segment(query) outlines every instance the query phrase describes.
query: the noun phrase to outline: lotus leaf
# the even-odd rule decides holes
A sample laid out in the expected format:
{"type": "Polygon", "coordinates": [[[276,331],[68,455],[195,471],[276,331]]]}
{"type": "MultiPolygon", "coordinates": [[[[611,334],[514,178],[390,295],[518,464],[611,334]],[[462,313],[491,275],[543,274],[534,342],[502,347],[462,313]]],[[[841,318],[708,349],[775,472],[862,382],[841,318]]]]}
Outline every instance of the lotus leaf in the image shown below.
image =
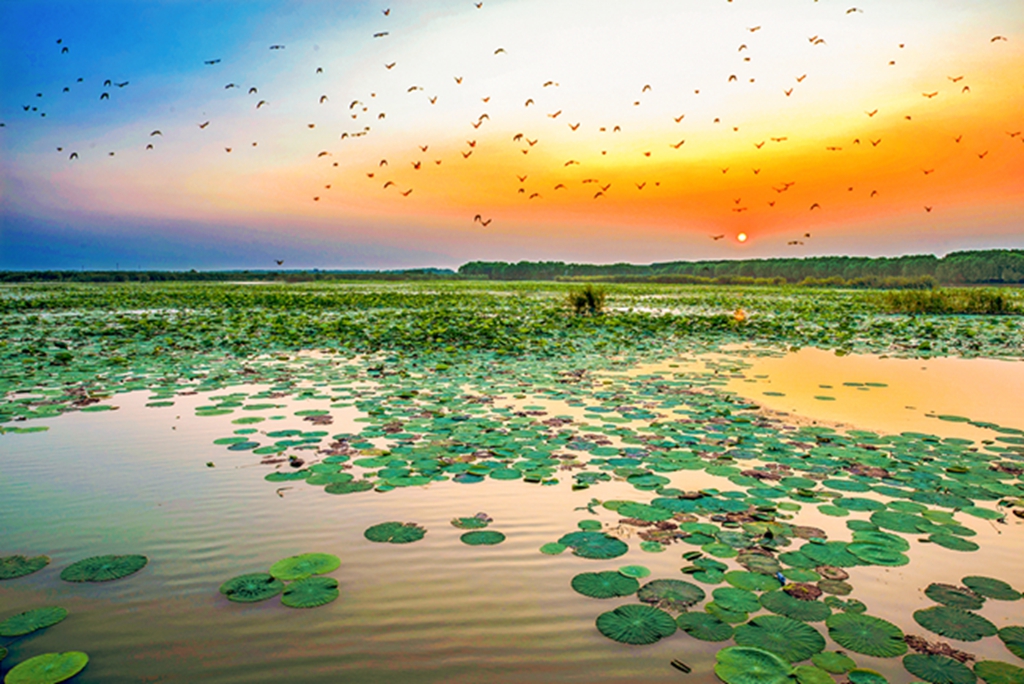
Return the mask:
{"type": "Polygon", "coordinates": [[[851,684],[888,684],[888,680],[882,675],[876,671],[862,668],[856,668],[846,673],[851,684]]]}
{"type": "Polygon", "coordinates": [[[667,610],[682,611],[704,599],[706,593],[698,586],[682,580],[668,579],[660,579],[649,582],[641,587],[637,593],[638,598],[641,602],[648,603],[667,610]]]}
{"type": "Polygon", "coordinates": [[[405,523],[392,521],[374,525],[364,531],[364,536],[369,540],[374,542],[400,544],[411,543],[422,539],[428,530],[415,523],[405,523]]]}
{"type": "Polygon", "coordinates": [[[343,494],[356,493],[371,490],[374,486],[374,482],[367,480],[354,480],[349,482],[333,483],[327,485],[324,490],[326,493],[339,495],[343,494]]]}
{"type": "Polygon", "coordinates": [[[722,587],[714,590],[713,592],[714,601],[723,608],[730,611],[746,613],[758,611],[761,607],[757,594],[750,591],[733,587],[722,587]]]}
{"type": "Polygon", "coordinates": [[[817,630],[806,624],[780,615],[763,615],[754,618],[747,623],[739,626],[735,629],[735,640],[738,645],[767,649],[791,662],[799,662],[824,649],[825,640],[817,630]]]}
{"type": "Polygon", "coordinates": [[[540,548],[541,553],[548,555],[558,555],[564,552],[567,548],[565,545],[555,542],[544,543],[540,548]]]}
{"type": "Polygon", "coordinates": [[[816,585],[824,592],[837,595],[847,595],[851,593],[853,589],[852,585],[844,581],[834,580],[821,580],[816,585]]]}
{"type": "Polygon", "coordinates": [[[801,665],[794,668],[794,673],[799,684],[835,684],[833,679],[828,672],[813,665],[801,665]]]}
{"type": "Polygon", "coordinates": [[[835,596],[828,596],[823,599],[823,603],[833,609],[857,614],[866,612],[867,608],[865,604],[855,599],[851,599],[847,601],[840,599],[835,596]]]}
{"type": "Polygon", "coordinates": [[[979,661],[974,666],[974,671],[976,675],[989,684],[1024,684],[1024,668],[998,661],[979,661]]]}
{"type": "Polygon", "coordinates": [[[982,607],[985,599],[969,589],[952,585],[937,583],[933,583],[925,589],[925,595],[930,599],[943,605],[970,610],[976,610],[982,607]]]}
{"type": "Polygon", "coordinates": [[[998,636],[1004,643],[1008,650],[1019,658],[1024,659],[1024,627],[1018,626],[1010,626],[1002,628],[998,632],[998,636]]]}
{"type": "Polygon", "coordinates": [[[803,622],[814,622],[823,621],[831,615],[831,609],[823,603],[812,600],[803,600],[795,598],[785,591],[773,590],[762,594],[759,599],[762,606],[772,612],[803,622]]]}
{"type": "Polygon", "coordinates": [[[825,651],[814,655],[810,658],[816,666],[828,672],[835,674],[843,674],[856,667],[856,662],[841,652],[831,651],[825,651]]]}
{"type": "Polygon", "coordinates": [[[977,677],[965,664],[946,656],[929,654],[911,654],[903,657],[903,665],[907,671],[923,680],[932,684],[975,684],[977,677]]]}
{"type": "Polygon", "coordinates": [[[617,512],[622,516],[652,522],[664,521],[672,518],[674,512],[655,506],[632,502],[626,502],[618,507],[617,512]]]}
{"type": "Polygon", "coordinates": [[[756,573],[735,570],[725,573],[725,580],[734,587],[751,591],[767,591],[780,588],[781,584],[775,577],[770,577],[756,573]]]}
{"type": "Polygon", "coordinates": [[[794,680],[793,667],[774,653],[760,648],[737,646],[723,649],[716,654],[715,674],[726,684],[792,684],[794,680]]]}
{"type": "Polygon", "coordinates": [[[4,680],[4,684],[57,684],[73,677],[83,670],[90,660],[85,652],[73,652],[49,653],[36,656],[20,663],[9,671],[4,680]]]}
{"type": "Polygon", "coordinates": [[[332,572],[340,567],[340,559],[335,555],[320,553],[307,553],[280,560],[272,565],[269,573],[276,578],[287,581],[300,580],[315,575],[320,575],[332,572]]]}
{"type": "Polygon", "coordinates": [[[816,542],[812,541],[801,547],[798,551],[820,565],[830,565],[840,567],[849,567],[859,565],[861,561],[847,549],[847,542],[816,542]]]}
{"type": "Polygon", "coordinates": [[[751,572],[772,576],[781,571],[782,567],[774,557],[758,553],[742,553],[736,557],[736,562],[751,572]]]}
{"type": "Polygon", "coordinates": [[[644,566],[638,565],[627,565],[619,568],[618,572],[627,577],[638,579],[648,577],[651,573],[650,569],[644,566]]]}
{"type": "Polygon", "coordinates": [[[339,595],[338,584],[337,580],[327,577],[307,577],[291,583],[285,589],[282,596],[282,604],[291,608],[311,608],[321,606],[336,600],[339,595]]]}
{"type": "Polygon", "coordinates": [[[826,622],[830,637],[841,646],[854,652],[877,657],[896,657],[904,654],[907,650],[903,632],[895,625],[883,619],[857,613],[845,612],[831,615],[826,622]]]}
{"type": "Polygon", "coordinates": [[[13,556],[0,557],[0,580],[12,579],[28,575],[38,571],[50,563],[49,557],[42,555],[34,557],[28,557],[20,555],[11,555],[13,556]]]}
{"type": "Polygon", "coordinates": [[[460,540],[467,545],[494,545],[499,544],[506,539],[505,535],[501,532],[490,530],[478,530],[465,533],[460,536],[460,540]]]}
{"type": "Polygon", "coordinates": [[[596,626],[603,635],[618,642],[639,645],[644,645],[654,643],[665,637],[671,636],[676,630],[676,623],[670,615],[659,609],[650,606],[637,604],[628,604],[597,616],[596,626]]]}
{"type": "Polygon", "coordinates": [[[259,602],[273,597],[281,593],[285,586],[283,582],[268,573],[251,573],[235,577],[221,585],[220,590],[229,600],[239,602],[259,602]]]}
{"type": "Polygon", "coordinates": [[[937,532],[929,536],[928,540],[950,550],[965,552],[976,551],[981,547],[976,543],[951,534],[937,532]]]}
{"type": "Polygon", "coordinates": [[[897,535],[877,530],[861,530],[853,532],[853,542],[862,542],[889,547],[896,551],[905,552],[910,549],[910,544],[904,538],[897,535]]]}
{"type": "Polygon", "coordinates": [[[108,555],[87,558],[76,562],[64,568],[60,575],[61,580],[72,582],[102,582],[115,580],[131,575],[145,567],[148,562],[147,557],[142,555],[108,555]]]}
{"type": "Polygon", "coordinates": [[[1007,583],[1001,580],[982,576],[969,576],[963,578],[963,584],[980,596],[1000,600],[1013,601],[1021,598],[1021,593],[1013,588],[1007,583]]]}
{"type": "Polygon", "coordinates": [[[737,624],[745,622],[749,616],[747,612],[731,610],[725,608],[714,601],[707,603],[704,607],[705,611],[721,620],[730,624],[737,624]]]}
{"type": "Polygon", "coordinates": [[[0,623],[0,637],[13,637],[22,636],[59,623],[67,617],[68,611],[61,607],[44,607],[30,610],[8,618],[0,623]]]}
{"type": "Polygon", "coordinates": [[[995,635],[998,631],[995,625],[985,618],[981,616],[962,609],[948,606],[936,606],[916,611],[913,615],[915,621],[930,631],[943,636],[963,641],[977,641],[984,637],[995,635]]]}
{"type": "Polygon", "coordinates": [[[602,571],[600,572],[586,572],[576,575],[571,581],[572,588],[582,595],[600,599],[633,595],[639,588],[639,582],[634,578],[626,576],[617,571],[602,571]]]}
{"type": "Polygon", "coordinates": [[[871,522],[880,528],[889,529],[897,532],[910,533],[926,532],[932,528],[933,524],[922,517],[913,514],[896,511],[875,511],[870,517],[871,522]]]}
{"type": "Polygon", "coordinates": [[[708,613],[685,612],[676,618],[676,622],[679,629],[700,640],[714,642],[725,641],[733,636],[734,631],[731,625],[708,613]]]}
{"type": "Polygon", "coordinates": [[[578,531],[563,536],[557,542],[573,549],[573,554],[584,558],[597,559],[609,559],[624,555],[628,550],[628,546],[622,541],[603,532],[578,531]]]}
{"type": "Polygon", "coordinates": [[[847,550],[865,564],[892,567],[905,565],[909,563],[909,557],[902,553],[888,546],[864,542],[855,542],[847,545],[847,550]]]}

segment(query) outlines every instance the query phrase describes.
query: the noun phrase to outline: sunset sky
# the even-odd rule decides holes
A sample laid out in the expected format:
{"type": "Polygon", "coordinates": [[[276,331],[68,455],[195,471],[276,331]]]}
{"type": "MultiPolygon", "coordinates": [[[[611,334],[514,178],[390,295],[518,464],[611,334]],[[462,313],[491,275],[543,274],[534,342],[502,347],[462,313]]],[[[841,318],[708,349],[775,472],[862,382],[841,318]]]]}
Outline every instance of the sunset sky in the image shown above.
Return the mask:
{"type": "Polygon", "coordinates": [[[483,0],[363,2],[0,0],[0,268],[273,268],[275,258],[294,268],[453,267],[470,260],[658,261],[776,256],[938,254],[961,249],[1024,247],[1024,9],[1020,0],[658,0],[483,0]]]}

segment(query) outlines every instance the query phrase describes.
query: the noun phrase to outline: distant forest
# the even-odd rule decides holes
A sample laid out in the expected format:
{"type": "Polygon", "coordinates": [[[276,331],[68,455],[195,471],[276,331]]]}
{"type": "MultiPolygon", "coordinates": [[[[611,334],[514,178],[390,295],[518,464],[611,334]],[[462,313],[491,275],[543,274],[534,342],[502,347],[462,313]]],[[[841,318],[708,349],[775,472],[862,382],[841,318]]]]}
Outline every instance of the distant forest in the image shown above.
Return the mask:
{"type": "Polygon", "coordinates": [[[795,284],[810,286],[928,288],[938,285],[985,285],[1024,284],[1024,250],[956,251],[941,258],[931,255],[914,255],[890,258],[850,257],[843,256],[825,257],[700,261],[680,261],[639,265],[623,263],[607,265],[580,264],[559,262],[469,262],[455,271],[435,268],[385,271],[273,270],[188,271],[0,271],[0,282],[154,282],[185,281],[210,282],[243,281],[289,282],[382,280],[397,281],[435,280],[573,281],[720,284],[795,284]]]}

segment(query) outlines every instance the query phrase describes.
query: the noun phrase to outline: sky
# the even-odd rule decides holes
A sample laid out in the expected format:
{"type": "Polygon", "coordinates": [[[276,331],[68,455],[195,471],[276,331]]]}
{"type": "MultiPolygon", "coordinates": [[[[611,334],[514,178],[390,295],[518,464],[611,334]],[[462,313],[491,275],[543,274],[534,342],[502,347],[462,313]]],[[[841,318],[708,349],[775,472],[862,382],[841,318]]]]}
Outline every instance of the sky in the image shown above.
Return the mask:
{"type": "Polygon", "coordinates": [[[226,0],[0,0],[0,269],[88,268],[278,268],[349,268],[455,267],[469,260],[557,260],[598,263],[833,255],[891,255],[1024,246],[1024,8],[1019,0],[483,0],[306,1],[226,0]]]}

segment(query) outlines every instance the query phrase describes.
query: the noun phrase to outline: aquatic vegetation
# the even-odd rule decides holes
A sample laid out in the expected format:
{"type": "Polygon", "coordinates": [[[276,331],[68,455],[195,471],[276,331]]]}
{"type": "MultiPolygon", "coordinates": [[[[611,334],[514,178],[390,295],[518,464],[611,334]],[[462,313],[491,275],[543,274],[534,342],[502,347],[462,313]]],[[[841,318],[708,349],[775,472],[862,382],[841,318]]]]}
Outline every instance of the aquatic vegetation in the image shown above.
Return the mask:
{"type": "Polygon", "coordinates": [[[133,574],[144,568],[148,562],[148,557],[141,555],[106,555],[87,558],[76,562],[63,569],[60,575],[61,579],[68,582],[103,582],[117,580],[133,574]]]}
{"type": "Polygon", "coordinates": [[[572,549],[575,555],[585,558],[606,560],[624,555],[628,551],[628,546],[620,540],[605,533],[580,531],[567,534],[559,539],[558,543],[572,549]]]}
{"type": "Polygon", "coordinates": [[[760,648],[738,646],[721,649],[716,655],[715,674],[727,684],[792,684],[795,680],[793,669],[791,665],[774,653],[760,648]]]}
{"type": "Polygon", "coordinates": [[[605,303],[606,295],[603,289],[595,287],[591,284],[587,284],[581,289],[577,290],[573,289],[568,292],[566,301],[575,314],[582,314],[597,315],[603,313],[605,303]]]}
{"type": "Polygon", "coordinates": [[[974,672],[964,664],[946,656],[919,654],[911,654],[903,657],[903,664],[908,672],[931,684],[974,684],[977,678],[974,672]]]}
{"type": "Polygon", "coordinates": [[[704,599],[707,594],[698,586],[682,580],[666,579],[658,579],[647,583],[640,588],[637,594],[639,600],[665,610],[682,611],[704,599]]]}
{"type": "Polygon", "coordinates": [[[842,653],[834,651],[824,651],[815,654],[811,657],[811,661],[818,667],[832,674],[843,674],[855,668],[856,664],[854,660],[842,653]]]}
{"type": "Polygon", "coordinates": [[[291,583],[284,589],[281,601],[283,605],[293,608],[312,608],[321,606],[336,600],[340,594],[337,579],[322,577],[307,577],[291,583]]]}
{"type": "Polygon", "coordinates": [[[981,576],[968,576],[961,579],[965,586],[976,594],[980,596],[996,600],[1009,601],[1013,601],[1021,599],[1021,593],[1002,580],[981,576]]]}
{"type": "Polygon", "coordinates": [[[677,627],[676,623],[668,613],[653,607],[639,604],[628,604],[597,616],[596,624],[598,629],[604,636],[619,642],[636,645],[644,645],[654,643],[675,633],[677,627]]]}
{"type": "Polygon", "coordinates": [[[602,599],[608,598],[628,596],[636,593],[639,588],[639,583],[636,579],[627,576],[617,571],[582,572],[571,579],[571,586],[575,591],[585,596],[602,599]]]}
{"type": "Polygon", "coordinates": [[[86,653],[74,651],[61,653],[47,653],[36,656],[22,662],[13,667],[7,674],[4,680],[4,684],[57,684],[73,677],[83,670],[90,660],[86,653]]]}
{"type": "Polygon", "coordinates": [[[988,684],[1018,684],[1024,681],[1024,668],[998,661],[979,661],[974,666],[974,673],[980,678],[988,684]]]}
{"type": "Polygon", "coordinates": [[[47,607],[32,609],[8,618],[0,622],[0,637],[13,637],[22,636],[55,625],[67,617],[68,611],[61,607],[47,607]]]}
{"type": "Polygon", "coordinates": [[[1010,626],[1002,628],[998,631],[998,636],[1004,643],[1007,649],[1016,656],[1024,661],[1024,627],[1018,626],[1010,626]]]}
{"type": "Polygon", "coordinates": [[[231,601],[248,603],[266,600],[283,592],[285,587],[284,582],[267,573],[251,573],[234,577],[220,586],[220,593],[226,596],[231,601]]]}
{"type": "Polygon", "coordinates": [[[895,625],[883,619],[859,613],[844,612],[831,615],[825,622],[831,639],[841,646],[854,652],[877,657],[894,657],[906,654],[907,648],[902,630],[895,625]]]}
{"type": "Polygon", "coordinates": [[[944,605],[915,611],[913,615],[914,620],[923,627],[939,635],[963,641],[977,641],[987,636],[994,636],[998,631],[995,625],[985,618],[969,611],[944,605]]]}
{"type": "Polygon", "coordinates": [[[505,535],[501,532],[490,530],[478,530],[464,533],[460,536],[460,540],[465,544],[473,546],[482,545],[494,545],[499,544],[506,539],[505,535]]]}
{"type": "Polygon", "coordinates": [[[947,606],[969,610],[975,610],[981,608],[985,599],[972,590],[952,585],[934,583],[925,588],[925,594],[929,599],[947,606]]]}
{"type": "Polygon", "coordinates": [[[280,560],[272,565],[269,572],[274,578],[287,581],[304,579],[314,575],[320,575],[332,572],[340,567],[340,559],[334,555],[322,553],[307,553],[280,560]]]}
{"type": "Polygon", "coordinates": [[[418,541],[424,537],[427,530],[415,523],[385,522],[370,527],[364,532],[364,536],[371,541],[381,543],[406,544],[418,541]]]}
{"type": "Polygon", "coordinates": [[[20,555],[13,555],[0,558],[0,580],[12,579],[28,575],[38,571],[47,566],[50,561],[49,557],[45,556],[28,557],[20,555]]]}
{"type": "Polygon", "coordinates": [[[733,636],[734,630],[731,625],[708,613],[690,612],[684,612],[676,618],[678,628],[693,637],[703,641],[718,642],[727,640],[733,636]]]}
{"type": "Polygon", "coordinates": [[[751,619],[748,623],[735,627],[735,640],[738,645],[758,648],[770,651],[791,662],[798,662],[807,659],[824,649],[825,641],[819,632],[812,627],[800,621],[778,615],[763,615],[751,619]]]}

